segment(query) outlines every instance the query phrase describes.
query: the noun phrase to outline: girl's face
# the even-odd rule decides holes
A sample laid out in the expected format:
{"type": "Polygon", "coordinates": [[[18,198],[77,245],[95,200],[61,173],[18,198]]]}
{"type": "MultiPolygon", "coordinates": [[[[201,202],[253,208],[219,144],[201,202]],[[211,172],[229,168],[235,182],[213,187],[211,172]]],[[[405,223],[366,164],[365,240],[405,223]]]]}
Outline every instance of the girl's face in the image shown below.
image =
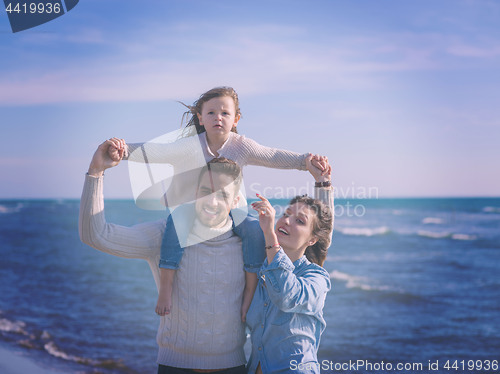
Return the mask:
{"type": "Polygon", "coordinates": [[[241,116],[236,114],[235,104],[233,98],[226,96],[213,98],[203,104],[202,107],[201,114],[198,114],[200,125],[204,127],[207,133],[208,139],[223,138],[227,138],[233,127],[236,127],[241,116]]]}
{"type": "Polygon", "coordinates": [[[314,220],[317,218],[313,210],[307,205],[303,203],[296,203],[289,206],[281,218],[276,222],[275,231],[280,245],[285,249],[289,251],[304,251],[309,246],[314,244],[317,240],[313,235],[313,230],[314,220]]]}

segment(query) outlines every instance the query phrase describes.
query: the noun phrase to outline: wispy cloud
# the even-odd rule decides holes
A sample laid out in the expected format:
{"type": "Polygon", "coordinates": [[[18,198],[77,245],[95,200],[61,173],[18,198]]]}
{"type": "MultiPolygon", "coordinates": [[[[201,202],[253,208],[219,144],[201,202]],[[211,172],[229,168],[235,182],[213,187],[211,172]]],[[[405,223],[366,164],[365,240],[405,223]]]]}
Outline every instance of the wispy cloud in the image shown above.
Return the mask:
{"type": "Polygon", "coordinates": [[[304,28],[275,24],[267,24],[236,27],[229,33],[220,32],[220,40],[213,40],[214,29],[209,37],[191,35],[203,29],[203,25],[182,23],[166,26],[157,23],[136,33],[119,37],[88,28],[69,36],[46,34],[26,37],[24,43],[37,45],[82,43],[99,46],[86,55],[64,56],[64,62],[56,57],[55,65],[50,65],[45,56],[45,65],[24,64],[0,75],[0,105],[19,105],[57,102],[128,101],[161,100],[195,95],[208,87],[223,84],[231,84],[249,93],[278,92],[293,90],[317,91],[322,89],[383,88],[384,82],[380,80],[379,73],[403,72],[444,69],[450,66],[449,59],[467,56],[487,58],[500,56],[500,46],[480,45],[472,47],[455,36],[447,36],[439,34],[391,33],[367,36],[333,36],[318,40],[304,28]],[[99,45],[109,46],[109,50],[103,50],[99,45]]]}

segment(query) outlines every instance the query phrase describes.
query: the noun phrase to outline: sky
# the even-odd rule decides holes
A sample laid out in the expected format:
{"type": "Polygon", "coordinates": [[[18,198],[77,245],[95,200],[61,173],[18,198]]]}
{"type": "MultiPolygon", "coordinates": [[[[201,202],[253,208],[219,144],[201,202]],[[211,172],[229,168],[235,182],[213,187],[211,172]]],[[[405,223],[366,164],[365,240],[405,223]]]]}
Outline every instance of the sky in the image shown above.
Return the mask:
{"type": "MultiPolygon", "coordinates": [[[[252,1],[155,0],[135,1],[111,0],[81,0],[73,10],[49,23],[13,34],[5,10],[0,13],[0,199],[27,198],[79,198],[91,155],[101,142],[115,135],[129,142],[147,141],[179,128],[184,109],[176,100],[191,103],[213,86],[234,86],[240,97],[242,116],[238,131],[264,145],[296,151],[327,155],[332,164],[337,197],[441,197],[500,196],[500,27],[500,2],[487,0],[402,1],[398,0],[252,1]]],[[[265,191],[269,195],[291,194],[312,183],[308,173],[248,167],[244,169],[247,192],[265,191]]],[[[112,198],[132,198],[127,165],[122,164],[106,173],[105,197],[112,198]]]]}

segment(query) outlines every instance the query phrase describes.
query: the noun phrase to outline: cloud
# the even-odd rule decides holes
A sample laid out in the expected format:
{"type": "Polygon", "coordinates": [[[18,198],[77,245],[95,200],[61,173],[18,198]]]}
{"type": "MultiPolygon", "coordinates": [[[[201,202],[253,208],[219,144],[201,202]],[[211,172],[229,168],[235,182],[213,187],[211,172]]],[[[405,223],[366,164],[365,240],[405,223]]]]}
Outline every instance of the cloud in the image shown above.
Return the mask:
{"type": "Polygon", "coordinates": [[[452,46],[447,49],[447,52],[453,55],[462,57],[483,58],[491,58],[500,56],[500,42],[496,45],[490,46],[479,46],[473,45],[459,44],[452,46]]]}
{"type": "Polygon", "coordinates": [[[366,36],[335,35],[319,38],[303,27],[272,24],[233,27],[231,34],[211,26],[210,36],[199,33],[208,26],[198,23],[182,23],[166,26],[158,23],[121,37],[116,34],[106,34],[91,28],[82,29],[79,33],[63,36],[48,34],[25,37],[25,45],[38,45],[41,64],[26,64],[6,70],[0,76],[0,105],[23,105],[65,102],[151,101],[195,96],[210,87],[228,83],[250,94],[306,91],[315,92],[349,89],[383,89],[387,83],[381,74],[388,76],[394,72],[405,72],[446,69],[450,66],[449,59],[457,56],[496,57],[500,52],[500,46],[493,50],[482,46],[468,47],[457,38],[438,34],[390,33],[366,36]],[[67,44],[76,43],[93,45],[94,49],[72,55],[53,57],[54,65],[44,54],[43,47],[55,43],[67,44]],[[213,37],[220,34],[219,39],[214,41],[213,37]]]}

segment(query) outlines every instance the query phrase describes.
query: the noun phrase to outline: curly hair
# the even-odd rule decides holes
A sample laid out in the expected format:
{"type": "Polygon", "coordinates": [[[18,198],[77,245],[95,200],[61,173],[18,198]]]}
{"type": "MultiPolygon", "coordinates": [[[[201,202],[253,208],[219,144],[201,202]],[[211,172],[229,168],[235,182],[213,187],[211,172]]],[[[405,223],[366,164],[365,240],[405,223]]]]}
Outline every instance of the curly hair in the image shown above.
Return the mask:
{"type": "Polygon", "coordinates": [[[306,248],[305,255],[310,262],[323,266],[324,262],[326,259],[331,241],[331,236],[333,224],[333,216],[330,208],[322,202],[308,196],[297,196],[291,200],[289,205],[292,205],[296,203],[302,203],[306,205],[315,213],[312,234],[317,239],[316,243],[306,248]]]}
{"type": "MultiPolygon", "coordinates": [[[[181,123],[187,118],[186,128],[189,128],[191,126],[195,126],[197,134],[200,134],[206,131],[204,127],[200,125],[198,115],[202,113],[202,108],[204,103],[214,98],[221,97],[229,97],[233,99],[235,106],[235,112],[236,116],[241,115],[238,96],[235,90],[231,87],[221,86],[223,87],[217,87],[210,90],[201,95],[198,100],[195,101],[192,106],[187,105],[181,102],[180,103],[189,109],[183,115],[181,123]]],[[[237,133],[236,127],[232,127],[231,131],[237,133]]]]}

